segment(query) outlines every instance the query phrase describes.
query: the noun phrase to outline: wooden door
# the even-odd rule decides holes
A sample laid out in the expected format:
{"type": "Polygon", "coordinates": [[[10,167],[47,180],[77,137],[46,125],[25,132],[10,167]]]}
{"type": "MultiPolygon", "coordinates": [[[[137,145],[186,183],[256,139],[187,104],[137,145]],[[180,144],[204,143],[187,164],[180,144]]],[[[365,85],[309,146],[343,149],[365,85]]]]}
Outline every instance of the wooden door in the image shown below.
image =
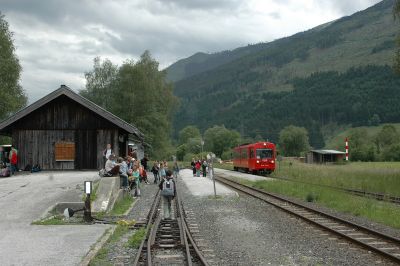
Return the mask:
{"type": "Polygon", "coordinates": [[[77,130],[75,134],[76,150],[75,148],[76,153],[75,168],[80,170],[85,169],[97,169],[97,138],[96,131],[92,130],[77,130]]]}

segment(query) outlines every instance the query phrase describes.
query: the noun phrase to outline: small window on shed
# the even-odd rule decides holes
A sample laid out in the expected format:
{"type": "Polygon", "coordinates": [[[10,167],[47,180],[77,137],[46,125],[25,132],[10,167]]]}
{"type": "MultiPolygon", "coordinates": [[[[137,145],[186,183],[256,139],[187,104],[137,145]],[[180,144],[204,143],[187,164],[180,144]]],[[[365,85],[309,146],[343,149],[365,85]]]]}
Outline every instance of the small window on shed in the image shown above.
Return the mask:
{"type": "Polygon", "coordinates": [[[55,160],[58,161],[74,161],[75,159],[75,143],[73,142],[59,142],[55,143],[55,160]]]}

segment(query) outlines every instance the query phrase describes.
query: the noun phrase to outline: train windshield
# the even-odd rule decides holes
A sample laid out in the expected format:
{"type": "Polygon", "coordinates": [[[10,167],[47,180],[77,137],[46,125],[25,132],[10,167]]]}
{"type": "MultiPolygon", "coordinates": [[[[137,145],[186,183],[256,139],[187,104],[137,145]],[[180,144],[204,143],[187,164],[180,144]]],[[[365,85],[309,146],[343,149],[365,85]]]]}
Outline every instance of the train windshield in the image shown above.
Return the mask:
{"type": "Polygon", "coordinates": [[[256,152],[257,155],[257,159],[263,159],[272,158],[273,156],[273,150],[271,149],[257,149],[256,152]]]}

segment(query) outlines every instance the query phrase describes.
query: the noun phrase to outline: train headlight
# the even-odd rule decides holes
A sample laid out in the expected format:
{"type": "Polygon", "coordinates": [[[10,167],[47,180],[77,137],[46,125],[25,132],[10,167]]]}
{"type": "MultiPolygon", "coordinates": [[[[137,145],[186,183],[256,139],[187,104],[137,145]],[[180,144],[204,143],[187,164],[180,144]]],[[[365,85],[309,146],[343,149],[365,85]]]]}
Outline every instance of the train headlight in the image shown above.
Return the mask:
{"type": "Polygon", "coordinates": [[[256,161],[258,165],[260,162],[259,160],[256,161]]]}
{"type": "Polygon", "coordinates": [[[272,160],[271,159],[271,163],[274,163],[276,161],[272,160]]]}

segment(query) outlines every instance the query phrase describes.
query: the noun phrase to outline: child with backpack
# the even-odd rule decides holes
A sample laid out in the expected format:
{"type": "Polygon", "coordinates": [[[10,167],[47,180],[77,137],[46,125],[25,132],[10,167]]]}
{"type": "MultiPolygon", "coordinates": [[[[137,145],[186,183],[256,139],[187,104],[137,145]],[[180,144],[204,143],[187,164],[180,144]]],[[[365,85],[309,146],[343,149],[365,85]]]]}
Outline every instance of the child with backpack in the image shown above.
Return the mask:
{"type": "Polygon", "coordinates": [[[202,165],[202,169],[203,177],[206,177],[207,173],[207,167],[208,165],[206,160],[203,160],[202,165]]]}
{"type": "Polygon", "coordinates": [[[135,188],[134,196],[137,197],[139,197],[141,195],[140,186],[140,175],[139,170],[136,164],[133,168],[132,174],[132,178],[136,187],[135,188]]]}
{"type": "Polygon", "coordinates": [[[172,177],[172,172],[168,170],[167,172],[166,170],[166,178],[162,179],[161,183],[159,185],[160,191],[161,189],[161,194],[163,202],[164,218],[165,219],[171,219],[171,208],[172,200],[175,198],[176,194],[176,188],[175,183],[172,177]]]}
{"type": "Polygon", "coordinates": [[[154,176],[154,184],[157,184],[159,181],[159,168],[157,164],[159,163],[156,162],[155,161],[151,170],[154,176]]]}

